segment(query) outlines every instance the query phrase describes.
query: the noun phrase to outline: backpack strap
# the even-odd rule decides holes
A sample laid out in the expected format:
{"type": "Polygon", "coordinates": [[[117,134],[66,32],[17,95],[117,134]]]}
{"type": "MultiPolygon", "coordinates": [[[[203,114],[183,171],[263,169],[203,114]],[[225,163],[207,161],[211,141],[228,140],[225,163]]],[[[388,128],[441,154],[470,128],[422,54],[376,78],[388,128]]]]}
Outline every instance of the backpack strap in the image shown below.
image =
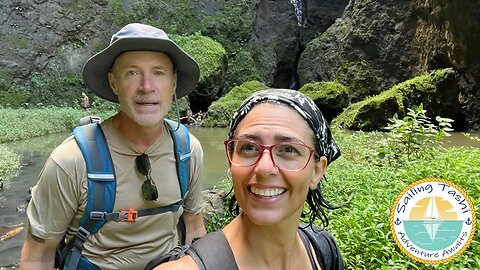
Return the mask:
{"type": "Polygon", "coordinates": [[[322,269],[342,270],[344,267],[342,257],[340,252],[334,239],[332,235],[325,231],[319,228],[314,226],[309,226],[304,224],[299,226],[300,234],[305,234],[312,245],[314,249],[319,263],[322,269]]]}
{"type": "Polygon", "coordinates": [[[73,240],[72,252],[65,269],[70,270],[76,269],[80,261],[83,245],[86,240],[91,234],[95,233],[105,224],[106,220],[100,220],[90,219],[90,213],[94,211],[112,212],[114,207],[116,188],[115,174],[113,164],[104,134],[98,123],[91,123],[74,128],[73,133],[81,151],[85,161],[87,170],[88,186],[88,195],[86,211],[80,221],[80,225],[73,240]]]}
{"type": "Polygon", "coordinates": [[[214,232],[210,233],[194,242],[186,252],[187,254],[191,256],[198,266],[200,270],[218,269],[231,270],[238,270],[238,268],[231,248],[222,230],[214,232]]]}
{"type": "MultiPolygon", "coordinates": [[[[318,270],[318,268],[315,261],[309,239],[303,231],[299,230],[299,234],[300,238],[304,245],[311,264],[313,270],[318,270]]],[[[323,261],[324,260],[319,260],[319,263],[322,265],[323,261]]],[[[323,269],[325,268],[321,268],[323,269]]]]}
{"type": "MultiPolygon", "coordinates": [[[[188,194],[188,180],[190,176],[190,164],[191,158],[190,139],[188,130],[183,124],[167,119],[165,119],[171,135],[172,139],[174,143],[174,150],[176,161],[177,174],[179,181],[181,193],[182,203],[188,194]]],[[[179,219],[177,226],[178,230],[180,233],[181,237],[180,241],[182,246],[186,244],[186,226],[182,215],[179,219]]]]}
{"type": "Polygon", "coordinates": [[[115,196],[117,185],[115,178],[115,172],[113,166],[113,162],[102,130],[98,122],[79,126],[73,129],[73,133],[84,158],[87,167],[88,191],[87,207],[85,213],[80,220],[80,225],[74,237],[72,251],[68,262],[67,269],[76,269],[81,258],[83,245],[90,234],[96,233],[105,224],[106,220],[100,220],[90,219],[90,213],[93,211],[112,212],[115,201],[115,196]]]}
{"type": "Polygon", "coordinates": [[[174,142],[174,151],[177,162],[177,173],[179,180],[181,191],[181,198],[185,198],[188,192],[188,180],[190,176],[190,162],[191,158],[190,141],[189,133],[187,128],[183,124],[167,119],[166,118],[166,122],[173,140],[174,142]]]}
{"type": "Polygon", "coordinates": [[[159,265],[166,262],[173,261],[174,261],[186,255],[186,250],[190,247],[187,245],[183,245],[181,246],[177,246],[175,247],[167,253],[154,258],[153,259],[149,261],[144,270],[152,270],[159,265]]]}

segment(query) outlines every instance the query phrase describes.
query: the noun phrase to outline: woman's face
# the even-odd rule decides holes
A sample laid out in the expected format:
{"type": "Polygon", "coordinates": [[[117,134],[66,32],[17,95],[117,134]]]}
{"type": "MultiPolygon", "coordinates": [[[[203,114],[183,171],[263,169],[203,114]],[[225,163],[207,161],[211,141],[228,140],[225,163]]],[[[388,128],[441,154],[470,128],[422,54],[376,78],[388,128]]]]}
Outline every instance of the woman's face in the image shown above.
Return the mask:
{"type": "MultiPolygon", "coordinates": [[[[252,222],[258,225],[275,225],[281,222],[291,222],[298,223],[306,198],[309,189],[315,189],[326,167],[326,158],[322,157],[318,162],[312,157],[304,169],[297,171],[288,171],[277,168],[271,158],[269,151],[265,150],[256,164],[246,167],[242,167],[230,164],[235,196],[239,205],[242,209],[244,215],[252,222]]],[[[247,139],[265,145],[269,145],[288,142],[293,143],[302,143],[314,149],[312,132],[305,120],[294,110],[286,106],[269,103],[264,103],[255,106],[240,122],[235,132],[235,139],[247,139]]]]}

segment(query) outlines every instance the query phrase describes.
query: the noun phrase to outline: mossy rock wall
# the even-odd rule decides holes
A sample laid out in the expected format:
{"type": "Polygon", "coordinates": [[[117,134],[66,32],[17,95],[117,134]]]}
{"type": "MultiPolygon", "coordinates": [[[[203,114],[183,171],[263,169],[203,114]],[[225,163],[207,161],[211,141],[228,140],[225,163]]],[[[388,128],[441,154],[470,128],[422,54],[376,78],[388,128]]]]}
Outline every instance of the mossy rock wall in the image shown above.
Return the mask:
{"type": "Polygon", "coordinates": [[[349,90],[345,86],[340,83],[333,81],[329,82],[308,83],[302,86],[303,87],[298,90],[311,98],[320,109],[325,118],[326,118],[327,122],[331,122],[333,118],[337,116],[340,112],[349,105],[349,90]]]}
{"type": "Polygon", "coordinates": [[[243,101],[247,98],[253,93],[257,91],[267,89],[268,87],[261,83],[257,81],[249,81],[239,86],[235,87],[227,94],[218,100],[212,103],[209,107],[206,115],[202,123],[202,126],[209,127],[228,127],[231,119],[234,113],[239,107],[243,101]]]}
{"type": "Polygon", "coordinates": [[[387,124],[389,118],[393,117],[395,113],[402,117],[404,116],[407,108],[413,108],[423,103],[429,117],[440,116],[450,118],[456,121],[454,125],[462,125],[461,121],[464,117],[461,112],[459,105],[457,84],[455,79],[456,73],[452,68],[435,70],[427,74],[421,75],[396,85],[388,90],[377,95],[351,105],[336,118],[332,124],[341,127],[354,130],[362,130],[366,131],[383,129],[387,124]]]}
{"type": "Polygon", "coordinates": [[[200,68],[200,78],[196,88],[189,96],[190,106],[193,111],[206,111],[209,104],[220,97],[221,97],[225,90],[225,84],[227,65],[227,57],[226,52],[221,44],[208,37],[202,36],[198,33],[188,36],[182,36],[172,35],[171,38],[181,47],[196,60],[200,68]]]}

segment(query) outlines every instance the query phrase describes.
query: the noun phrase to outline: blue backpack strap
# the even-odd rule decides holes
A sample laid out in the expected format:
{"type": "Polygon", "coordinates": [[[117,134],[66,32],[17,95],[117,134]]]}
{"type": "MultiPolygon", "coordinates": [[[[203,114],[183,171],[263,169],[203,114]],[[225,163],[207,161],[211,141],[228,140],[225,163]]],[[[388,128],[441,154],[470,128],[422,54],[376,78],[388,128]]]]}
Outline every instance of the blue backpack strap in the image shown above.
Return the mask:
{"type": "Polygon", "coordinates": [[[113,211],[116,191],[116,185],[115,174],[113,164],[103,131],[98,123],[91,123],[74,128],[73,133],[85,160],[87,170],[88,186],[88,197],[86,211],[80,221],[80,226],[75,236],[72,251],[65,269],[76,269],[80,261],[83,245],[89,235],[95,233],[105,224],[105,220],[90,219],[90,213],[96,211],[106,212],[108,213],[113,211]]]}
{"type": "Polygon", "coordinates": [[[177,162],[177,172],[180,184],[181,192],[181,197],[183,200],[186,196],[188,191],[188,180],[190,176],[190,162],[191,158],[190,141],[188,130],[184,125],[171,120],[166,119],[166,122],[173,140],[174,142],[174,151],[177,162]]]}
{"type": "MultiPolygon", "coordinates": [[[[182,205],[188,193],[188,180],[190,177],[190,164],[191,158],[190,139],[188,130],[183,124],[167,119],[165,119],[171,135],[174,142],[174,150],[176,161],[177,173],[179,180],[181,192],[182,205]]],[[[180,231],[181,237],[180,241],[182,245],[186,244],[186,226],[182,215],[179,219],[177,226],[178,230],[180,231]]]]}

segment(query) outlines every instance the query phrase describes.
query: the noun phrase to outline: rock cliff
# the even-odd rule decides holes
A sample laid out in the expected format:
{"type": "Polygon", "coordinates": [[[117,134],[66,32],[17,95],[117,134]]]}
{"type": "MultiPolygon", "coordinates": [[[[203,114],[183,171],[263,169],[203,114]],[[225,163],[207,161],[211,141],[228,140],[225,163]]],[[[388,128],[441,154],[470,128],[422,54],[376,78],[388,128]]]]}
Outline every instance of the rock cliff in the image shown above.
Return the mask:
{"type": "Polygon", "coordinates": [[[480,129],[480,0],[465,1],[445,0],[374,1],[370,0],[296,0],[241,0],[237,1],[219,0],[179,0],[174,2],[165,0],[91,0],[51,0],[5,0],[0,3],[0,99],[2,93],[13,92],[24,98],[32,85],[54,72],[71,76],[60,81],[81,86],[77,76],[87,58],[107,45],[112,34],[125,24],[133,21],[154,24],[172,34],[187,35],[198,33],[218,41],[226,50],[226,70],[221,70],[226,78],[206,78],[208,87],[192,94],[191,99],[195,101],[194,109],[205,111],[209,104],[235,86],[249,80],[259,80],[271,87],[298,89],[308,83],[337,81],[349,89],[349,101],[353,103],[385,90],[401,82],[434,69],[453,67],[458,75],[456,80],[459,108],[452,108],[456,115],[464,115],[464,119],[457,119],[457,129],[480,129]]]}

